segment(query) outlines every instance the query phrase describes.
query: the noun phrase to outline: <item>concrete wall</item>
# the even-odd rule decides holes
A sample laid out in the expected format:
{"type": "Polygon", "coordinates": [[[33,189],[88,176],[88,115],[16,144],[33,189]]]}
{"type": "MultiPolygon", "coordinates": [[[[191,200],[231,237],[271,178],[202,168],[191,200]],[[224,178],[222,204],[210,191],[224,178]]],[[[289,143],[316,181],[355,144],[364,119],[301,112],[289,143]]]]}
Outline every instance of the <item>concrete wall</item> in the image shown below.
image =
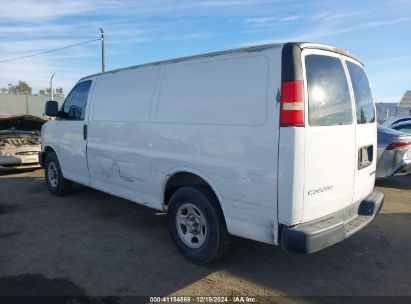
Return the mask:
{"type": "MultiPolygon", "coordinates": [[[[0,113],[7,114],[28,114],[41,117],[44,115],[45,103],[52,98],[49,96],[19,95],[0,94],[0,113]]],[[[59,103],[59,107],[63,102],[63,98],[59,98],[55,97],[54,99],[59,103]]]]}

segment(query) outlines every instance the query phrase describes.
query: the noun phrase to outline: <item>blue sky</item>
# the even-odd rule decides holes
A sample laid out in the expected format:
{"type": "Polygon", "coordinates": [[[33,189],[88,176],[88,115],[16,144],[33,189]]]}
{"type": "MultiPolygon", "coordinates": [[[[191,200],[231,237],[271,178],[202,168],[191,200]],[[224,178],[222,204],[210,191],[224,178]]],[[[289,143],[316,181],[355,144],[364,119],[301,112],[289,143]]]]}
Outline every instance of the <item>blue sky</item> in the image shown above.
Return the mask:
{"type": "MultiPolygon", "coordinates": [[[[112,69],[149,62],[205,52],[273,42],[300,41],[309,41],[330,44],[350,51],[363,60],[371,80],[376,101],[394,102],[399,100],[406,89],[411,89],[411,0],[365,1],[349,1],[209,0],[134,0],[24,0],[12,0],[3,4],[0,13],[0,60],[48,50],[99,37],[99,27],[103,27],[106,34],[106,69],[112,69]]],[[[26,80],[35,91],[47,87],[52,73],[57,72],[54,80],[55,86],[62,86],[66,93],[80,77],[101,71],[99,41],[89,44],[50,54],[0,64],[0,87],[19,80],[26,80]]]]}

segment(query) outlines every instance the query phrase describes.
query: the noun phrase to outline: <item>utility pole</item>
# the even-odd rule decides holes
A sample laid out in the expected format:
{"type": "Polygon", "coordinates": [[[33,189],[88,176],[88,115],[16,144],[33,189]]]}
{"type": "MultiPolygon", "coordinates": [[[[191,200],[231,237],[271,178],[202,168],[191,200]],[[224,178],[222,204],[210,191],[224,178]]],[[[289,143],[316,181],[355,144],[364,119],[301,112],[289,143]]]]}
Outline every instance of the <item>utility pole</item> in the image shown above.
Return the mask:
{"type": "Polygon", "coordinates": [[[53,78],[55,75],[55,73],[53,73],[53,75],[51,77],[50,82],[51,96],[51,100],[53,100],[53,78]]]}
{"type": "Polygon", "coordinates": [[[101,34],[101,40],[102,56],[102,72],[105,72],[105,59],[104,42],[104,32],[102,28],[100,28],[101,34]]]}

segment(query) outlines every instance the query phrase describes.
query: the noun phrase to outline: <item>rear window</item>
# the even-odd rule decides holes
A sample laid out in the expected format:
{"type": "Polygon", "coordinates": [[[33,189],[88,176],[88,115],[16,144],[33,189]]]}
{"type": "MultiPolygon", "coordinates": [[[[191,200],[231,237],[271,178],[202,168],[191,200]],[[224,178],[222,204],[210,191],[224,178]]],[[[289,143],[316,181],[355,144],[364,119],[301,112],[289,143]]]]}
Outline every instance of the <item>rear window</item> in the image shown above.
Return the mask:
{"type": "Polygon", "coordinates": [[[321,126],[344,125],[351,124],[353,120],[352,117],[352,109],[349,91],[348,84],[342,63],[340,59],[333,57],[321,55],[309,55],[305,57],[306,72],[308,89],[309,124],[312,126],[321,126]]]}
{"type": "Polygon", "coordinates": [[[409,134],[411,134],[411,124],[405,124],[403,125],[394,127],[395,130],[409,134]]]}
{"type": "Polygon", "coordinates": [[[366,74],[363,68],[351,62],[346,61],[352,84],[353,88],[356,106],[357,122],[358,124],[362,124],[375,122],[375,113],[373,99],[369,82],[366,74]]]}

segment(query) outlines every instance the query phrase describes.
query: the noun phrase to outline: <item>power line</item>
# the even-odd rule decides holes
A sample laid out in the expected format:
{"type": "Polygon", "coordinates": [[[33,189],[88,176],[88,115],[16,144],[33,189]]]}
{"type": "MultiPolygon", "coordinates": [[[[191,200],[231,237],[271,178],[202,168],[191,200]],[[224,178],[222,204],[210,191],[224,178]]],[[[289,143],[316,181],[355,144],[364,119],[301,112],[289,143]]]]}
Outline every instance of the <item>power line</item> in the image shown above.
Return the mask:
{"type": "Polygon", "coordinates": [[[95,39],[78,43],[76,44],[70,45],[60,48],[54,49],[47,51],[36,53],[19,57],[4,60],[0,60],[0,64],[2,63],[14,61],[27,58],[36,56],[50,53],[66,49],[77,46],[100,40],[100,38],[96,39],[95,39]]]}

